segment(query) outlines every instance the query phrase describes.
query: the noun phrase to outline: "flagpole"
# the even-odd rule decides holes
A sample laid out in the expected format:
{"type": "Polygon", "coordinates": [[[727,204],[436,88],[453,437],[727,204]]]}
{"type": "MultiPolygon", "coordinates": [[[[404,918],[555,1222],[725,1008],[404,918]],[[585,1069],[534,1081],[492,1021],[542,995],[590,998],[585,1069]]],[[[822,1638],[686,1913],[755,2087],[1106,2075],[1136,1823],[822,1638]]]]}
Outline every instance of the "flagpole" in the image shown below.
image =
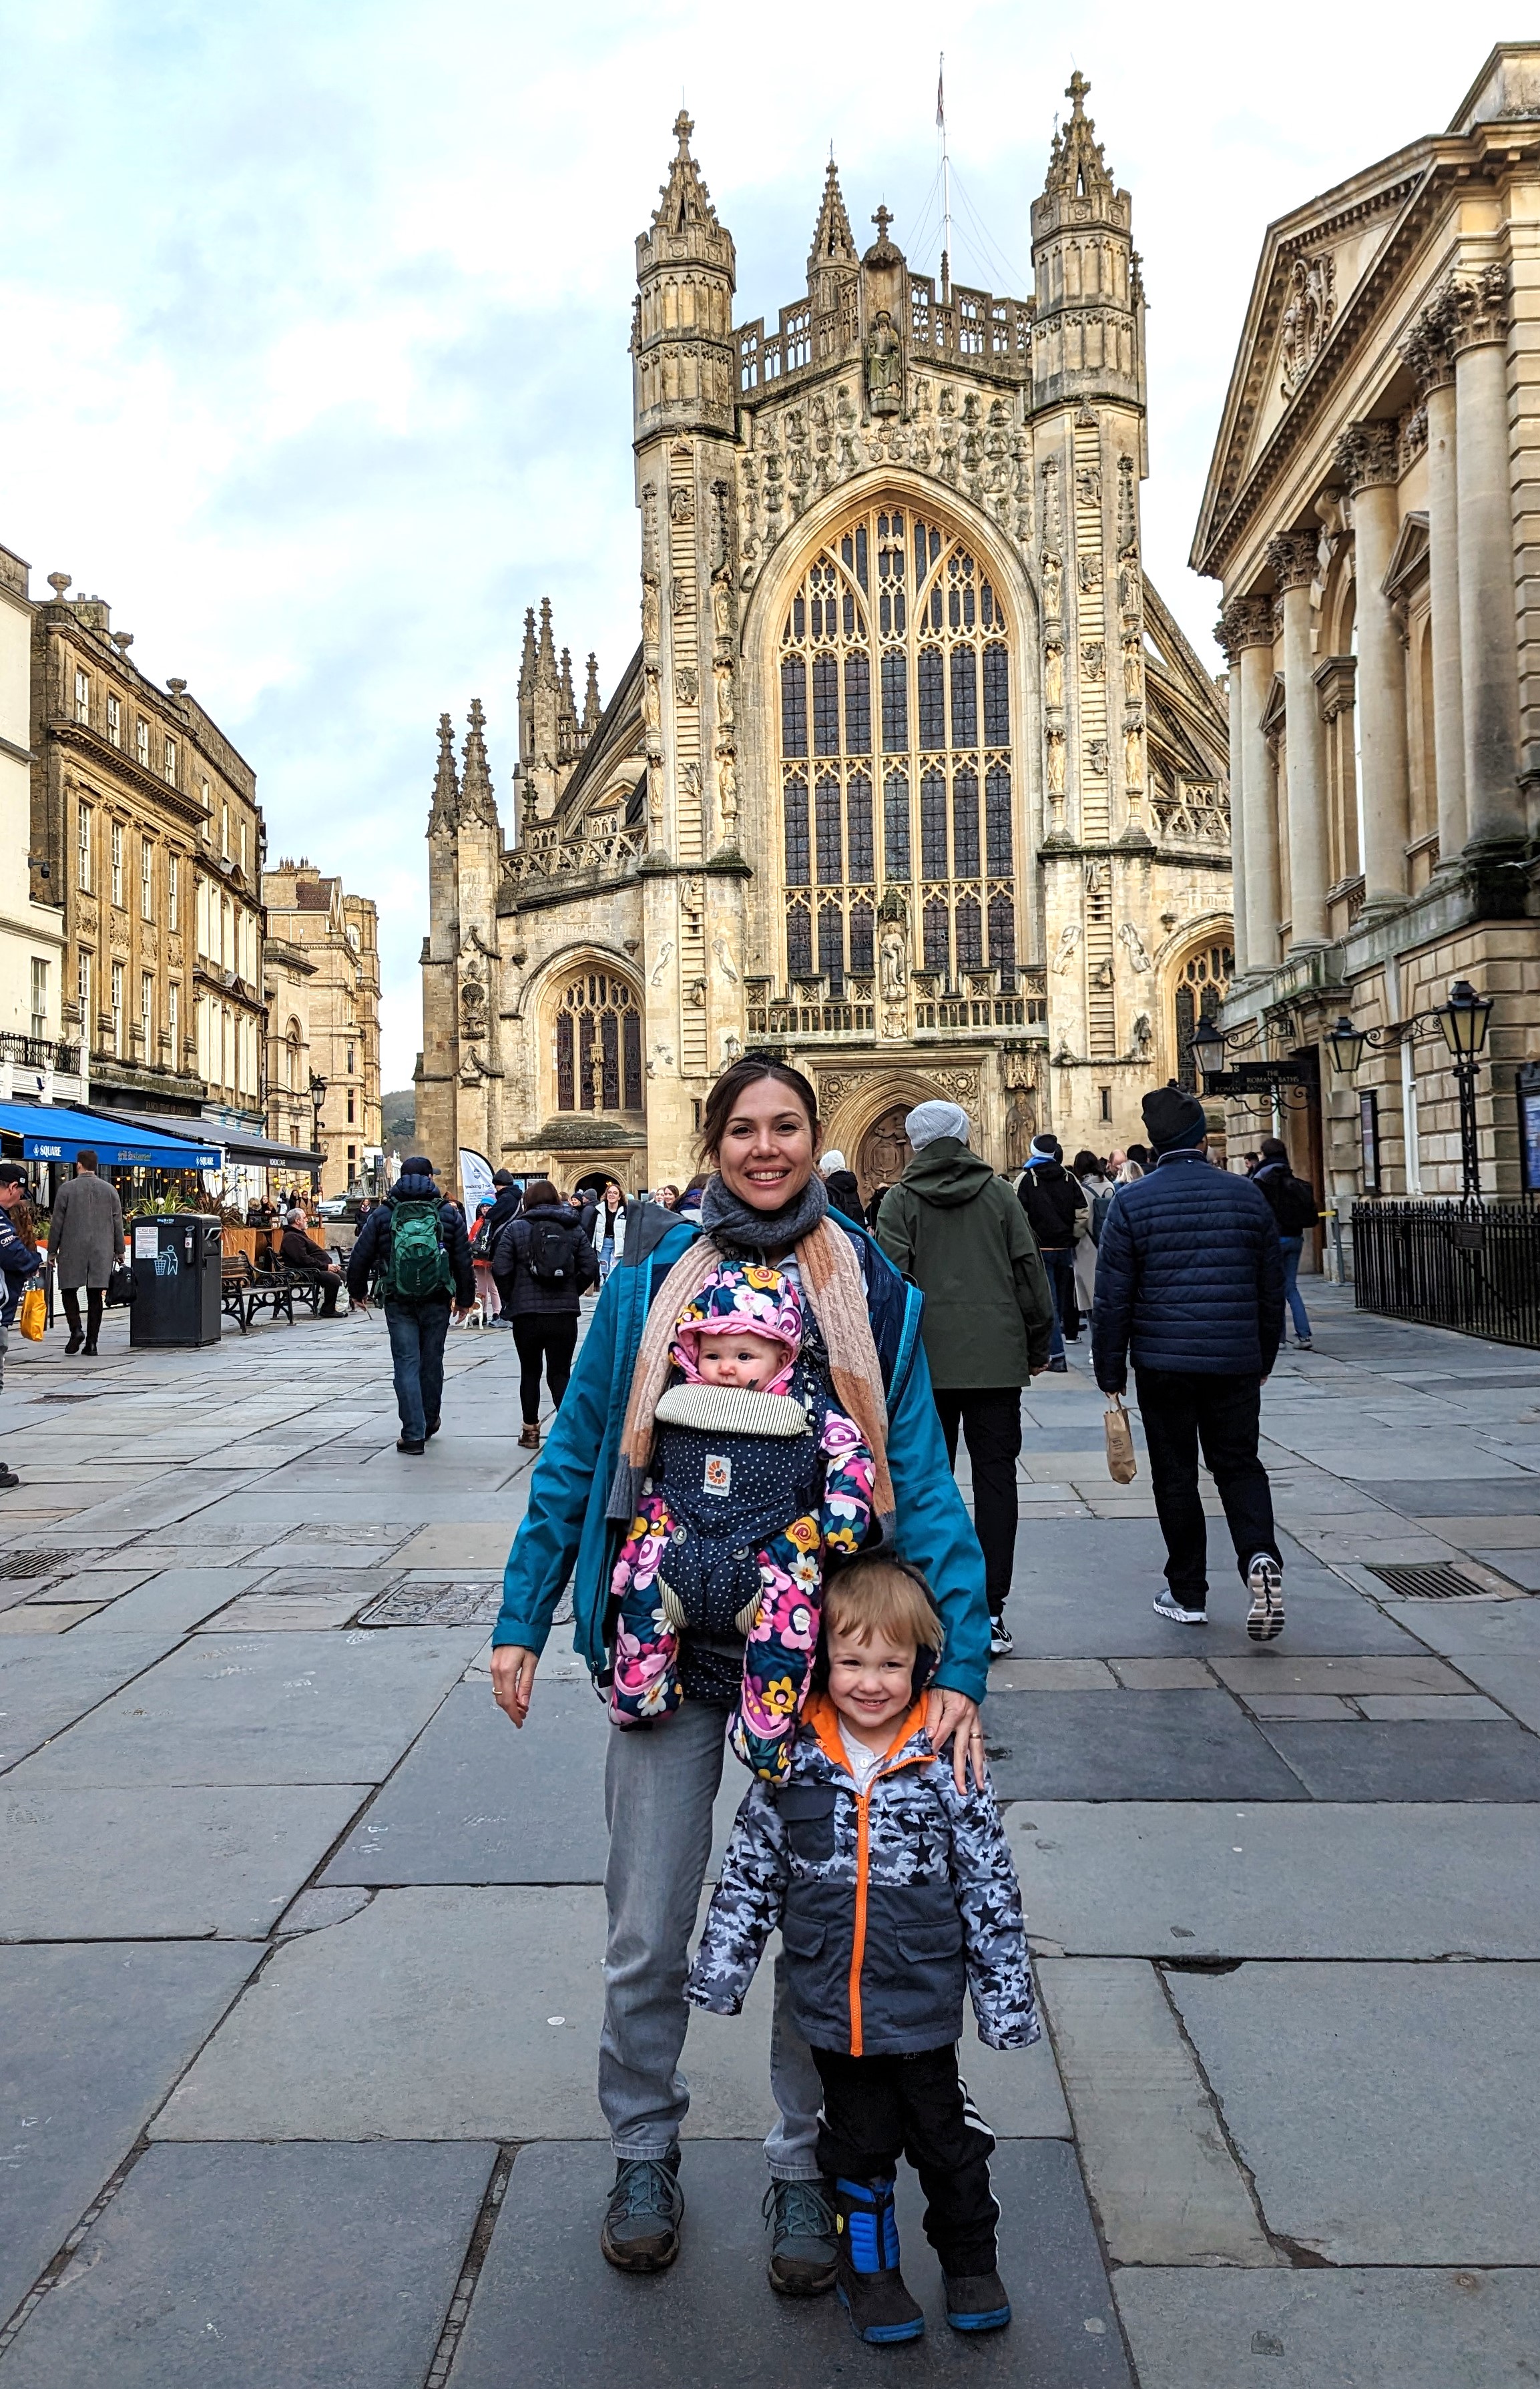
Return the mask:
{"type": "Polygon", "coordinates": [[[941,297],[943,304],[950,304],[950,265],[951,223],[948,143],[944,109],[943,74],[944,70],[944,54],[941,53],[938,73],[937,121],[942,134],[942,158],[943,205],[943,242],[941,262],[941,297]]]}

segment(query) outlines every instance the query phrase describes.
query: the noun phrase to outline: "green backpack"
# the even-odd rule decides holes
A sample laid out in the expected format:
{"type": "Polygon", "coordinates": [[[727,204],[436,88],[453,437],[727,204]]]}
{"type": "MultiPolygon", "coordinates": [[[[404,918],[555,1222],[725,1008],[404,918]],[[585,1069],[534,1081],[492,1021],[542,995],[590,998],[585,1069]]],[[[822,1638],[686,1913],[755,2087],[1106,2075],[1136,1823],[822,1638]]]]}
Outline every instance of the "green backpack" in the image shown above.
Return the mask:
{"type": "Polygon", "coordinates": [[[432,1298],[453,1288],[453,1271],[443,1240],[439,1202],[430,1198],[399,1201],[392,1206],[390,1257],[380,1280],[380,1293],[386,1300],[416,1302],[432,1298]]]}

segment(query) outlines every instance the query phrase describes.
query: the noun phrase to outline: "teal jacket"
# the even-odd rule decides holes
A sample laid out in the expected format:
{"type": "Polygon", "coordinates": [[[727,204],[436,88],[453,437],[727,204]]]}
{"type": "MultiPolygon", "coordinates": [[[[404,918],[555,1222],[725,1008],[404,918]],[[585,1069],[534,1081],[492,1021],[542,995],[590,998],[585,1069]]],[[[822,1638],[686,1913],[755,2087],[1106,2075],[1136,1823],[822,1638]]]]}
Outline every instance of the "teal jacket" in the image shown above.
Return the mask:
{"type": "MultiPolygon", "coordinates": [[[[644,1255],[624,1254],[603,1290],[560,1407],[532,1476],[527,1511],[506,1564],[503,1603],[493,1642],[543,1650],[562,1591],[572,1577],[575,1649],[597,1676],[610,1666],[606,1644],[610,1578],[623,1530],[605,1516],[623,1418],[647,1311],[664,1279],[699,1231],[682,1221],[644,1255]]],[[[982,1702],[987,1687],[989,1627],[982,1552],[949,1467],[919,1332],[923,1297],[902,1279],[866,1231],[842,1220],[836,1224],[856,1244],[866,1277],[868,1309],[888,1400],[888,1464],[895,1490],[897,1552],[923,1571],[936,1596],[945,1631],[945,1649],[933,1681],[982,1702]]]]}

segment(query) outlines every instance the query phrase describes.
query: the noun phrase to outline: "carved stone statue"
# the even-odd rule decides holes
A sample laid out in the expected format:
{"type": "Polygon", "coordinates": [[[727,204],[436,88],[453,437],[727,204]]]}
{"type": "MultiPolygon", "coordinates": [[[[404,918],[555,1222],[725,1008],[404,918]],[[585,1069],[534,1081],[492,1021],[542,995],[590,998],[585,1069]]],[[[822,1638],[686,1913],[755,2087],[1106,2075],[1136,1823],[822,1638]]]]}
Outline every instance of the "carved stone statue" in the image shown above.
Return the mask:
{"type": "Polygon", "coordinates": [[[1130,703],[1141,702],[1143,695],[1143,680],[1141,645],[1137,637],[1127,637],[1123,644],[1123,669],[1124,699],[1130,703]]]}
{"type": "Polygon", "coordinates": [[[895,415],[902,410],[902,358],[900,342],[888,310],[882,309],[876,313],[866,344],[866,375],[868,409],[873,415],[895,415]]]}
{"type": "Polygon", "coordinates": [[[1045,548],[1041,562],[1043,604],[1045,615],[1051,619],[1060,616],[1063,570],[1062,559],[1053,548],[1045,548]]]}
{"type": "Polygon", "coordinates": [[[1153,1037],[1150,1017],[1148,1013],[1140,1013],[1136,1016],[1132,1029],[1132,1054],[1135,1061],[1147,1062],[1150,1057],[1153,1046],[1153,1037]]]}
{"type": "Polygon", "coordinates": [[[879,955],[880,993],[884,1002],[901,1003],[905,997],[907,975],[906,941],[901,929],[894,926],[885,930],[880,939],[879,955]]]}
{"type": "Polygon", "coordinates": [[[1044,654],[1045,704],[1051,708],[1062,708],[1064,700],[1064,650],[1061,641],[1055,639],[1046,645],[1044,654]]]}
{"type": "Polygon", "coordinates": [[[1062,731],[1049,730],[1046,739],[1047,784],[1050,796],[1062,797],[1065,792],[1065,738],[1062,731]]]}
{"type": "Polygon", "coordinates": [[[1124,752],[1124,786],[1131,790],[1143,788],[1143,750],[1142,735],[1138,727],[1130,727],[1125,731],[1124,752]]]}
{"type": "Polygon", "coordinates": [[[1061,927],[1051,967],[1060,975],[1067,973],[1072,965],[1074,956],[1081,940],[1082,927],[1079,922],[1072,920],[1064,923],[1061,927]]]}
{"type": "Polygon", "coordinates": [[[1131,963],[1136,972],[1146,973],[1151,968],[1149,957],[1137,929],[1133,923],[1124,921],[1118,932],[1119,940],[1125,946],[1131,963]]]}
{"type": "Polygon", "coordinates": [[[731,751],[725,751],[718,756],[717,779],[719,810],[724,825],[736,822],[738,811],[736,786],[736,762],[731,751]]]}

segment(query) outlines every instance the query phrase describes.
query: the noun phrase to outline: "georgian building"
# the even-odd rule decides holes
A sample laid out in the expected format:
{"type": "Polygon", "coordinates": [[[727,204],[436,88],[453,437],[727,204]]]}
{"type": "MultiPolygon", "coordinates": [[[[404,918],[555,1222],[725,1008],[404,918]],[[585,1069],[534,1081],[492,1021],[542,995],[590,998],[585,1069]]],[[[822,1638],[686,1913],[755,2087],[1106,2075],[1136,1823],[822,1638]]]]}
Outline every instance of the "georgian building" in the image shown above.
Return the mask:
{"type": "Polygon", "coordinates": [[[256,1129],[263,1123],[260,861],[263,832],[252,771],[178,678],[159,690],[129,659],[133,633],[111,629],[109,606],[98,596],[67,598],[70,575],[51,573],[54,598],[34,607],[32,645],[31,888],[35,901],[63,905],[65,1034],[84,1046],[93,1105],[156,1116],[191,1115],[256,1129]]]}
{"type": "Polygon", "coordinates": [[[263,875],[269,931],[265,962],[269,990],[268,1133],[276,1141],[321,1150],[320,1193],[340,1195],[358,1186],[378,1165],[381,1147],[378,910],[371,900],[347,893],[340,877],[327,876],[302,857],[297,864],[287,858],[263,875]]]}
{"type": "MultiPolygon", "coordinates": [[[[1356,1194],[1450,1194],[1461,1189],[1457,1091],[1436,1028],[1414,1028],[1462,977],[1495,1000],[1478,1118],[1485,1191],[1511,1194],[1520,1182],[1513,1066],[1536,1047],[1540,998],[1534,861],[1540,787],[1540,44],[1495,49],[1445,133],[1422,137],[1289,213],[1267,231],[1196,534],[1191,562],[1224,583],[1222,635],[1230,658],[1230,781],[1236,818],[1237,976],[1224,1017],[1234,1053],[1298,1066],[1279,1112],[1297,1160],[1344,1207],[1356,1194]],[[1385,1032],[1349,1081],[1321,1047],[1344,1012],[1359,1029],[1385,1032]]],[[[1231,1142],[1271,1131],[1269,1108],[1235,1105],[1231,1142]]]]}
{"type": "Polygon", "coordinates": [[[65,945],[62,893],[53,888],[42,901],[32,893],[30,863],[32,748],[31,707],[32,617],[27,564],[0,546],[0,1101],[18,1095],[66,1102],[78,1101],[83,1091],[79,1043],[60,1037],[65,945]]]}
{"type": "Polygon", "coordinates": [[[1036,1129],[1101,1148],[1136,1134],[1143,1090],[1190,1068],[1191,1025],[1222,998],[1230,968],[1229,822],[1222,699],[1142,571],[1139,492],[1146,469],[1144,304],[1128,198],[1108,172],[1077,76],[1032,217],[1034,293],[1004,299],[912,272],[880,208],[874,240],[858,244],[832,162],[816,212],[805,288],[775,326],[734,325],[735,254],[679,123],[661,198],[637,245],[633,341],[641,642],[603,708],[592,657],[582,708],[546,604],[527,618],[506,812],[499,809],[480,699],[459,755],[445,714],[430,813],[417,1141],[444,1168],[461,1145],[522,1170],[682,1182],[711,1080],[745,1046],[774,1047],[814,1077],[827,1130],[868,1187],[902,1167],[904,1111],[936,1092],[960,1100],[996,1166],[1020,1161],[1036,1129]]]}

